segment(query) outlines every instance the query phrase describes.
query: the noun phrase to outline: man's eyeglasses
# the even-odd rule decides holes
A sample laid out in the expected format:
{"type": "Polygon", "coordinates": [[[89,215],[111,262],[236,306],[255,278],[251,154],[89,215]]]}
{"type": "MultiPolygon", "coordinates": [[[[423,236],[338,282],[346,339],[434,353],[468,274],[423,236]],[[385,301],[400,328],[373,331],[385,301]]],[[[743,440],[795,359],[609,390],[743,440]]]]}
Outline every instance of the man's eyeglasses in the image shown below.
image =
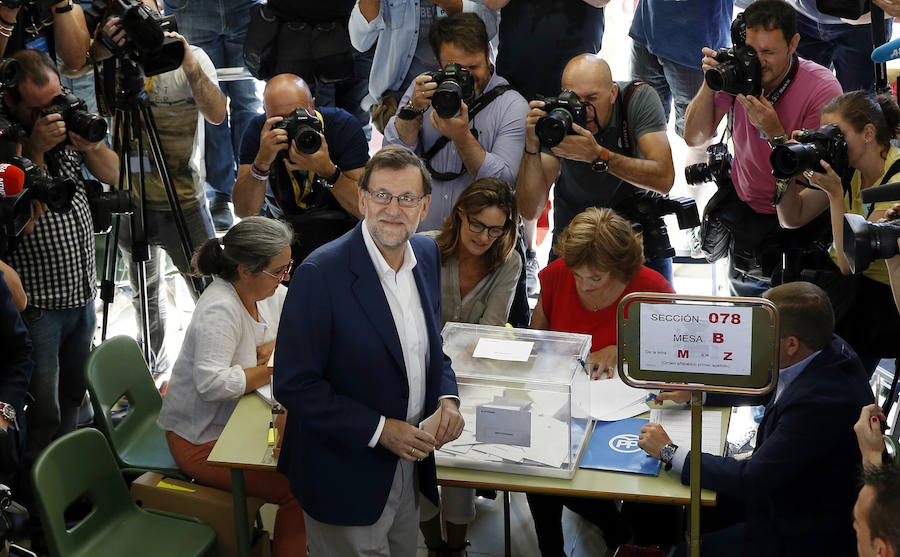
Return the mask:
{"type": "Polygon", "coordinates": [[[468,223],[468,227],[471,232],[475,234],[480,234],[484,231],[487,230],[489,238],[496,239],[502,236],[507,229],[507,225],[499,226],[488,226],[473,218],[468,215],[465,215],[468,223]]]}
{"type": "Polygon", "coordinates": [[[403,208],[413,208],[418,206],[421,201],[426,196],[417,196],[410,194],[393,195],[385,191],[372,192],[367,190],[366,193],[374,202],[380,205],[390,205],[393,199],[397,199],[398,205],[403,208]]]}
{"type": "Polygon", "coordinates": [[[280,282],[290,279],[290,275],[293,265],[293,260],[291,259],[287,265],[281,271],[276,274],[271,273],[263,269],[261,272],[271,277],[276,279],[280,282]]]}

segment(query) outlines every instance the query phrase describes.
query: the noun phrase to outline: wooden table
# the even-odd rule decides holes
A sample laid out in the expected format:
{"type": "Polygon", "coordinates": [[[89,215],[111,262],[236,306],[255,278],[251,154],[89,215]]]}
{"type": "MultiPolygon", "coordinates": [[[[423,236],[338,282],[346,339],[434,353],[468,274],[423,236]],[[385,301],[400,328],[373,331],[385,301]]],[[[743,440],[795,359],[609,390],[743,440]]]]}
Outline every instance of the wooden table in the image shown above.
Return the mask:
{"type": "MultiPolygon", "coordinates": [[[[673,475],[662,472],[657,476],[651,476],[578,469],[572,479],[547,478],[536,476],[483,471],[444,466],[437,466],[438,484],[452,486],[554,494],[685,505],[690,503],[690,490],[673,475]]],[[[268,443],[268,432],[272,408],[260,397],[251,393],[242,397],[208,459],[208,464],[229,467],[231,471],[237,546],[242,557],[249,555],[250,543],[246,505],[246,494],[243,470],[275,471],[277,462],[268,443]]],[[[721,440],[726,440],[731,408],[705,408],[705,410],[720,410],[722,417],[721,440]]],[[[716,505],[716,495],[712,490],[702,490],[701,500],[703,505],[716,505]]],[[[509,547],[509,525],[508,496],[504,495],[506,552],[509,547]]]]}

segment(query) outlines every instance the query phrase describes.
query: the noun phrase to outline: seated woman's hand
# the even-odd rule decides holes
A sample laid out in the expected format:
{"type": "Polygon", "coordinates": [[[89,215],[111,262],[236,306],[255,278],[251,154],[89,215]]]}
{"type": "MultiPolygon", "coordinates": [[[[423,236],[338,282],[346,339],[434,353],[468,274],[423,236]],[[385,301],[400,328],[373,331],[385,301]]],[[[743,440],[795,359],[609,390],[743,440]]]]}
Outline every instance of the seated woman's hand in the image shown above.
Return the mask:
{"type": "Polygon", "coordinates": [[[588,368],[591,379],[610,379],[615,377],[617,358],[617,346],[611,345],[589,354],[588,368]]]}
{"type": "Polygon", "coordinates": [[[267,365],[274,352],[275,344],[274,340],[268,343],[257,347],[256,351],[257,353],[257,365],[261,366],[263,365],[267,365]]]}
{"type": "Polygon", "coordinates": [[[682,404],[691,402],[691,391],[661,391],[652,402],[661,407],[666,400],[670,400],[682,404]]]}

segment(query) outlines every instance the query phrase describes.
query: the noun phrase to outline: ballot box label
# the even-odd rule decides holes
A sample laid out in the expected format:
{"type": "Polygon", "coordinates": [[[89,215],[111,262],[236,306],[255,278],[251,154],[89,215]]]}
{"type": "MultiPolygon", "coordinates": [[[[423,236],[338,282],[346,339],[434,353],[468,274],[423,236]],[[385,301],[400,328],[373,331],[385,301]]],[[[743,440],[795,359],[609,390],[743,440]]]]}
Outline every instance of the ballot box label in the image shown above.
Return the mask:
{"type": "Polygon", "coordinates": [[[527,447],[531,447],[531,412],[526,410],[509,409],[486,405],[476,407],[476,429],[475,436],[478,443],[500,444],[527,447]]]}
{"type": "Polygon", "coordinates": [[[643,303],[640,309],[640,369],[650,371],[697,373],[749,376],[751,371],[752,307],[728,307],[688,304],[655,304],[643,303]]]}

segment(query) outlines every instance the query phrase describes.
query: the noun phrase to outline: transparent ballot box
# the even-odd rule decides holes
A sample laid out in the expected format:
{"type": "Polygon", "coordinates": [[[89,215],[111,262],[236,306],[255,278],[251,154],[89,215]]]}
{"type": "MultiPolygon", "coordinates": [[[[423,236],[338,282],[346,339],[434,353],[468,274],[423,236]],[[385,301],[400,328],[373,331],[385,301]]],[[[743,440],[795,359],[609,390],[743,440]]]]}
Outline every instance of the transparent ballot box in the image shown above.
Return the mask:
{"type": "Polygon", "coordinates": [[[459,438],[435,453],[438,465],[571,479],[577,469],[586,438],[591,429],[589,379],[583,364],[590,351],[591,337],[587,335],[448,322],[442,331],[444,352],[451,358],[457,380],[465,429],[459,438]]]}

